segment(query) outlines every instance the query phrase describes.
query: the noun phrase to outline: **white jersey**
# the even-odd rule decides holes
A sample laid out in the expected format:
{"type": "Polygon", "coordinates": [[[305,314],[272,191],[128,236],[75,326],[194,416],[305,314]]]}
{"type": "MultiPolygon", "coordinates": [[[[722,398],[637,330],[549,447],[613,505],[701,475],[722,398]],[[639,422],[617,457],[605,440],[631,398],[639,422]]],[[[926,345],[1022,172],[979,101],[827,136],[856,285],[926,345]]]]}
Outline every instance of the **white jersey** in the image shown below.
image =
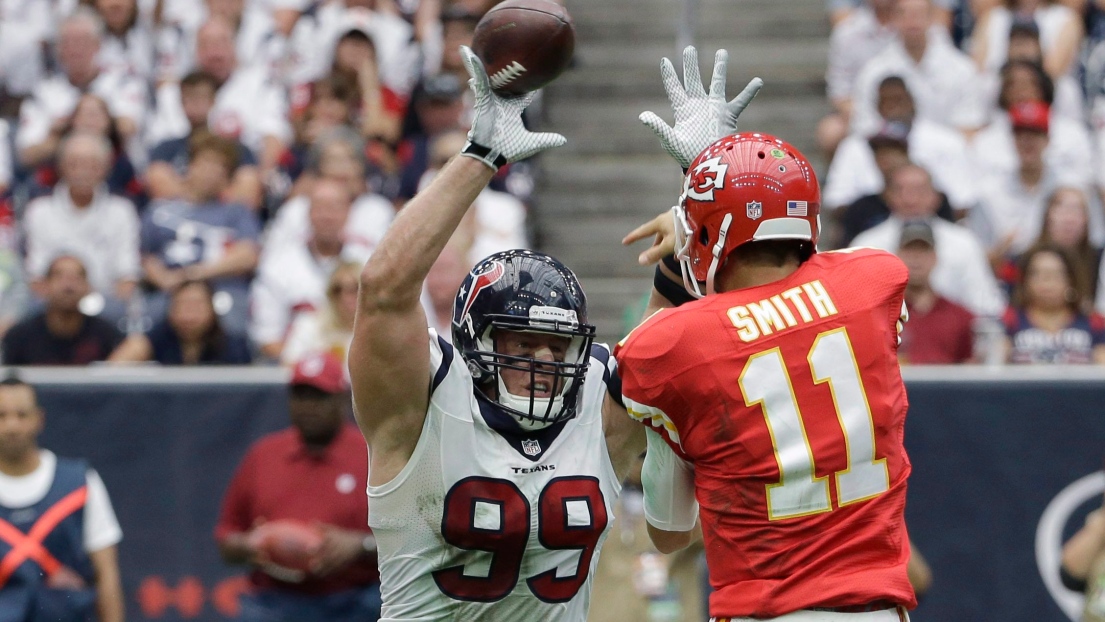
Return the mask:
{"type": "Polygon", "coordinates": [[[606,448],[601,415],[609,350],[603,345],[594,345],[579,410],[554,438],[507,439],[489,427],[480,413],[472,378],[462,357],[430,329],[431,369],[437,370],[422,434],[407,466],[389,483],[369,489],[369,522],[377,541],[383,601],[382,622],[476,621],[577,622],[587,618],[592,580],[600,549],[614,520],[613,508],[621,487],[606,448]]]}

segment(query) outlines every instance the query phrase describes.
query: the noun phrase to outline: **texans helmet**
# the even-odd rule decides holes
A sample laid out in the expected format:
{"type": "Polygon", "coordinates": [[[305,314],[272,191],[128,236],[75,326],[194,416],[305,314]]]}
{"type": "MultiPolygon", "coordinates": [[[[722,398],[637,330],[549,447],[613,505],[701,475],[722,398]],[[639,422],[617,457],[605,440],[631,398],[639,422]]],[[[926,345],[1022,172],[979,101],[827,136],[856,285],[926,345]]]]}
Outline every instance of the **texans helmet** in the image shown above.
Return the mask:
{"type": "Polygon", "coordinates": [[[455,302],[452,323],[453,343],[467,364],[477,389],[476,398],[505,410],[525,430],[540,429],[575,416],[583,382],[586,374],[595,327],[587,322],[587,300],[576,276],[565,265],[548,255],[527,250],[510,250],[491,255],[475,266],[462,283],[455,302]],[[497,330],[545,333],[569,338],[569,346],[562,362],[551,362],[523,356],[513,356],[496,352],[493,332],[497,330]],[[505,368],[531,374],[531,385],[535,383],[537,374],[551,376],[555,393],[549,398],[515,395],[508,392],[500,374],[505,368]],[[494,399],[487,391],[494,386],[494,399]]]}
{"type": "Polygon", "coordinates": [[[680,204],[673,208],[676,233],[676,255],[682,266],[684,284],[688,292],[695,297],[716,293],[714,282],[717,271],[731,252],[741,245],[756,241],[790,239],[809,242],[809,252],[815,252],[820,230],[820,189],[812,167],[806,158],[791,145],[773,136],[760,133],[738,133],[718,140],[703,151],[692,163],[685,178],[680,204]]]}

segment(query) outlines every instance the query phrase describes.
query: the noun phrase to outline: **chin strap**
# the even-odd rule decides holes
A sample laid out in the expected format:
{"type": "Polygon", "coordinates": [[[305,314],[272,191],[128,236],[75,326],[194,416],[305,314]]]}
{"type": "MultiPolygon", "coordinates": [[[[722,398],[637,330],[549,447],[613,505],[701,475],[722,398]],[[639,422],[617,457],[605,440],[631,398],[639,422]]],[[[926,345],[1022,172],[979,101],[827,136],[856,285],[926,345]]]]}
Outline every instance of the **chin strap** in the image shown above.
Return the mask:
{"type": "Polygon", "coordinates": [[[714,285],[716,272],[721,262],[721,256],[724,251],[727,234],[728,229],[733,221],[733,217],[731,213],[726,213],[719,231],[719,239],[712,249],[712,260],[707,274],[706,285],[706,295],[712,295],[716,293],[714,285]]]}

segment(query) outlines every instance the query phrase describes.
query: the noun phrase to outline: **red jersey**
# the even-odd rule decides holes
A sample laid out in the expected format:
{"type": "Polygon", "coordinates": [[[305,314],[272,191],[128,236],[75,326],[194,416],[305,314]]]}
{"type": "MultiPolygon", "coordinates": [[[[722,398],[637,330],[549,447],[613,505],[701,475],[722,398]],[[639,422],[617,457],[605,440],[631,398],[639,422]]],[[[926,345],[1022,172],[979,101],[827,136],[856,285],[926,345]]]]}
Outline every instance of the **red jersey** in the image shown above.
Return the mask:
{"type": "Polygon", "coordinates": [[[870,248],[816,254],[785,279],[762,286],[714,295],[653,316],[631,333],[616,352],[625,403],[631,415],[657,428],[677,454],[694,465],[696,493],[713,593],[710,598],[710,616],[774,617],[812,607],[848,607],[886,600],[911,608],[917,603],[905,571],[910,549],[903,515],[910,464],[902,443],[907,401],[896,355],[908,269],[893,255],[870,248]]]}

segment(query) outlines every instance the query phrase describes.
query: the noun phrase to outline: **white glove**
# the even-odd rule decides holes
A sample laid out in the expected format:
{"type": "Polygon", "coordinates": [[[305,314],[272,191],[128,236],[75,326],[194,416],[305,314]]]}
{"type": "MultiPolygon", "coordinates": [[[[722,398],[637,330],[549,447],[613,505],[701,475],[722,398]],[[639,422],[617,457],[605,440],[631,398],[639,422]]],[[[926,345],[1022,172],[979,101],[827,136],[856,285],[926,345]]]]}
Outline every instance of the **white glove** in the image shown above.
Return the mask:
{"type": "Polygon", "coordinates": [[[710,91],[706,94],[700,77],[697,50],[689,45],[683,53],[685,88],[680,82],[673,65],[667,57],[661,60],[662,79],[676,118],[674,127],[669,126],[655,113],[648,111],[641,114],[639,119],[657,134],[663,147],[684,169],[688,169],[693,160],[707,147],[718,139],[736,133],[736,120],[764,84],[760,77],[753,78],[736,98],[727,103],[725,93],[728,53],[720,48],[716,53],[710,91]]]}
{"type": "Polygon", "coordinates": [[[524,96],[505,98],[493,93],[482,61],[466,46],[461,46],[461,54],[466,68],[471,77],[469,84],[476,96],[472,126],[468,134],[468,142],[461,154],[475,158],[496,170],[504,164],[528,158],[546,149],[561,146],[567,142],[564,136],[554,133],[533,133],[524,128],[521,116],[535,96],[531,93],[524,96]]]}

